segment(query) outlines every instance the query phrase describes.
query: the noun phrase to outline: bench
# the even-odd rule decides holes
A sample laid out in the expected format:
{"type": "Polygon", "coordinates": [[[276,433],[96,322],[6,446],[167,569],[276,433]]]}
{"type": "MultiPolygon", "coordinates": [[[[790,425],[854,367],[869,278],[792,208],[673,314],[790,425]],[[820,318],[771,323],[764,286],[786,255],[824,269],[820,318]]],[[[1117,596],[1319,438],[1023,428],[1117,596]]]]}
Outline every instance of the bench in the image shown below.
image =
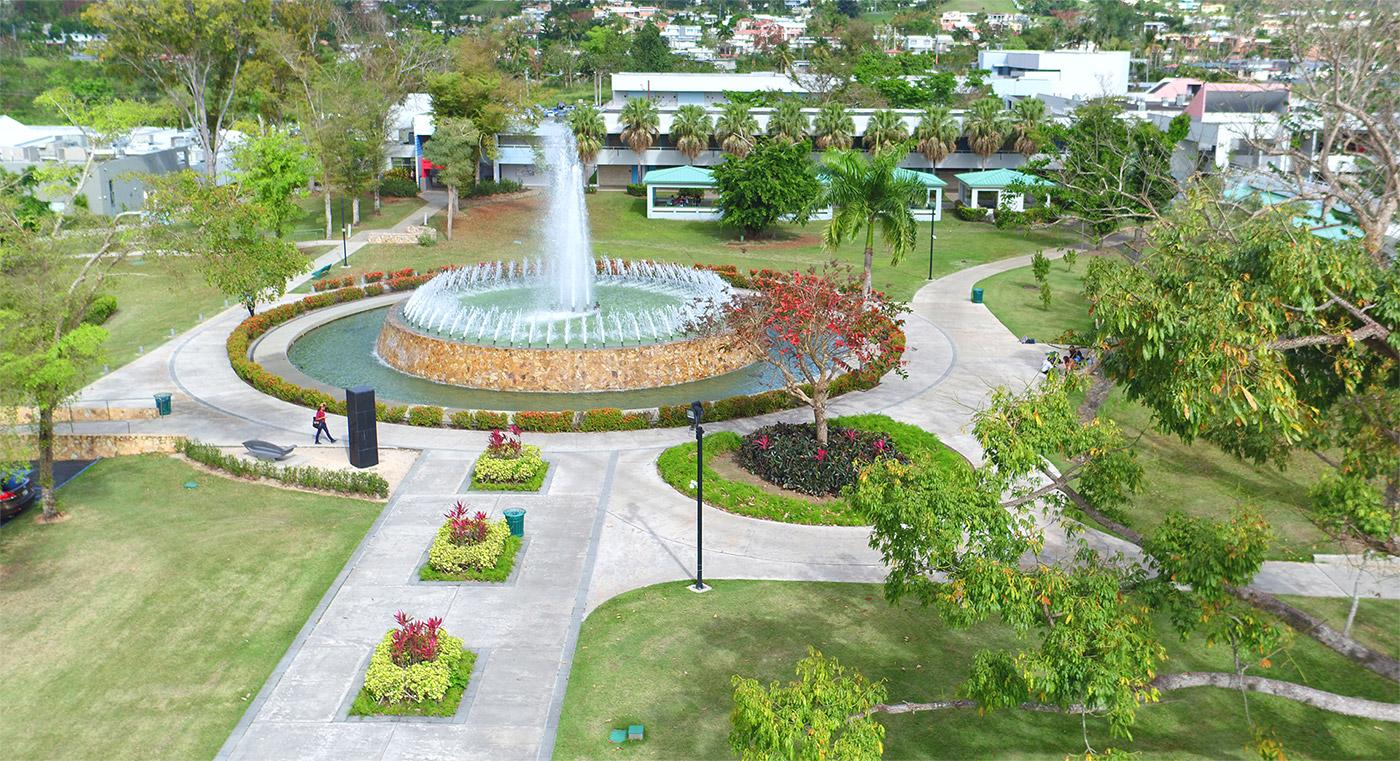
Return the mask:
{"type": "Polygon", "coordinates": [[[329,271],[333,265],[328,264],[311,272],[310,279],[314,281],[323,278],[329,271]]]}
{"type": "Polygon", "coordinates": [[[249,440],[242,443],[245,448],[250,454],[259,459],[266,460],[280,461],[290,456],[296,447],[295,445],[283,447],[261,440],[249,440]]]}

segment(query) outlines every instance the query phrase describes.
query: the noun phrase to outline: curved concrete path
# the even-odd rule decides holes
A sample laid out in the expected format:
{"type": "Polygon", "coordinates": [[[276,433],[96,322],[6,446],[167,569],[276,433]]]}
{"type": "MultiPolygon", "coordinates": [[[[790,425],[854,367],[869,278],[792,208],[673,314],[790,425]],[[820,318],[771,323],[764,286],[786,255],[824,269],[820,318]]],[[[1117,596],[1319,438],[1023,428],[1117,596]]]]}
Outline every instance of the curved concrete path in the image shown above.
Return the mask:
{"type": "MultiPolygon", "coordinates": [[[[663,484],[654,465],[661,449],[692,438],[686,429],[536,436],[553,468],[542,494],[505,496],[465,492],[466,469],[487,443],[483,433],[386,425],[380,428],[380,445],[422,450],[418,460],[219,754],[227,758],[427,758],[538,759],[549,758],[580,624],[587,612],[618,593],[649,584],[692,578],[695,559],[695,503],[663,484]],[[399,611],[444,616],[446,627],[482,655],[457,718],[437,721],[352,721],[346,715],[369,654],[399,611]],[[506,585],[447,585],[418,582],[415,574],[444,511],[456,498],[493,515],[513,504],[527,508],[527,541],[516,576],[506,585]]],[[[1036,381],[1045,347],[1023,345],[983,306],[969,303],[970,287],[980,279],[1030,263],[1023,256],[971,268],[932,282],[916,294],[906,327],[908,378],[891,377],[874,390],[846,395],[833,403],[833,414],[878,411],[929,430],[976,463],[982,453],[966,428],[972,413],[995,386],[1023,387],[1036,381]]],[[[79,432],[177,433],[220,444],[235,444],[251,436],[296,443],[309,434],[309,411],[254,392],[228,368],[224,340],[243,315],[228,310],[87,388],[84,400],[149,404],[148,391],[174,390],[176,414],[164,419],[77,425],[79,432]]],[[[797,526],[746,518],[705,507],[705,577],[879,582],[884,569],[863,528],[797,526]]],[[[1268,563],[1254,586],[1270,591],[1329,596],[1349,595],[1351,574],[1345,565],[1324,563],[1268,563]]],[[[747,430],[775,419],[804,420],[804,412],[795,410],[755,419],[712,424],[709,429],[747,430]]],[[[1137,554],[1136,546],[1098,532],[1088,532],[1092,542],[1106,550],[1137,554]]],[[[1400,597],[1395,575],[1369,578],[1366,588],[1386,597],[1400,597]]],[[[1047,524],[1049,555],[1064,551],[1062,530],[1047,524]]]]}

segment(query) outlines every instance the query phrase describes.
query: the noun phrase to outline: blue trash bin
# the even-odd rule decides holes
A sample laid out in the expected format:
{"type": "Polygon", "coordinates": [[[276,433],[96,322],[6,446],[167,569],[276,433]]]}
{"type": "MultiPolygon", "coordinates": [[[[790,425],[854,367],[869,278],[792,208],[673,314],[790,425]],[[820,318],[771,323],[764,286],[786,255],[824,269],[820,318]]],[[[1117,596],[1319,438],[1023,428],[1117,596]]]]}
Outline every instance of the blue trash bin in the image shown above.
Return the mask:
{"type": "Polygon", "coordinates": [[[973,288],[971,294],[971,302],[977,304],[983,303],[983,288],[973,288]]]}
{"type": "Polygon", "coordinates": [[[503,511],[504,516],[512,536],[523,538],[525,510],[520,508],[510,508],[503,511]]]}
{"type": "Polygon", "coordinates": [[[172,395],[169,393],[158,393],[153,395],[159,416],[171,415],[171,401],[172,395]]]}

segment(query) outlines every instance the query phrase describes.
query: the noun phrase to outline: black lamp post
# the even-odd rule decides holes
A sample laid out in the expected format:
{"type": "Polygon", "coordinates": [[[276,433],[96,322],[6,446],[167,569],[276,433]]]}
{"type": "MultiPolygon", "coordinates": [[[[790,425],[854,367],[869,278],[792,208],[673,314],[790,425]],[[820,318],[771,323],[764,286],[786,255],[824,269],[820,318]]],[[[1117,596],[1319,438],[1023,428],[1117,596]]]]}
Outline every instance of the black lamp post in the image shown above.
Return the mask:
{"type": "Polygon", "coordinates": [[[703,535],[703,442],[704,429],[702,425],[703,407],[701,401],[693,401],[687,415],[696,434],[697,452],[696,507],[696,529],[697,530],[695,584],[689,588],[696,592],[705,592],[710,589],[703,581],[702,559],[703,535]]]}
{"type": "Polygon", "coordinates": [[[342,268],[348,268],[348,244],[346,228],[345,199],[343,195],[340,201],[342,240],[342,268]]]}
{"type": "Polygon", "coordinates": [[[935,219],[937,211],[937,202],[931,203],[929,208],[930,212],[929,252],[928,275],[928,279],[932,280],[934,276],[933,268],[934,264],[934,247],[936,238],[935,229],[935,219]]]}

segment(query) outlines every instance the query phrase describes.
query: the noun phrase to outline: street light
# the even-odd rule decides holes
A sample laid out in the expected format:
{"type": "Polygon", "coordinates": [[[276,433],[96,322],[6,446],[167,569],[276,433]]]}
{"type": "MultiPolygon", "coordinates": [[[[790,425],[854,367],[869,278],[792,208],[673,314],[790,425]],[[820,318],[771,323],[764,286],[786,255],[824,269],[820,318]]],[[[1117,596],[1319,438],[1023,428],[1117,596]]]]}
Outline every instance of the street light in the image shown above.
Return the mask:
{"type": "MultiPolygon", "coordinates": [[[[928,275],[927,279],[932,280],[934,276],[933,270],[934,262],[934,247],[936,238],[935,231],[935,220],[937,209],[937,202],[931,203],[929,208],[930,212],[929,252],[928,275]]],[[[931,194],[935,191],[930,191],[931,194]]]]}
{"type": "Polygon", "coordinates": [[[704,430],[702,425],[703,407],[701,401],[693,401],[687,414],[691,426],[695,431],[697,448],[696,511],[696,557],[695,584],[689,588],[696,592],[706,592],[711,588],[703,583],[702,558],[703,534],[703,440],[704,430]]]}
{"type": "Polygon", "coordinates": [[[343,195],[340,202],[342,241],[342,268],[348,268],[348,243],[346,231],[345,199],[343,195]]]}

